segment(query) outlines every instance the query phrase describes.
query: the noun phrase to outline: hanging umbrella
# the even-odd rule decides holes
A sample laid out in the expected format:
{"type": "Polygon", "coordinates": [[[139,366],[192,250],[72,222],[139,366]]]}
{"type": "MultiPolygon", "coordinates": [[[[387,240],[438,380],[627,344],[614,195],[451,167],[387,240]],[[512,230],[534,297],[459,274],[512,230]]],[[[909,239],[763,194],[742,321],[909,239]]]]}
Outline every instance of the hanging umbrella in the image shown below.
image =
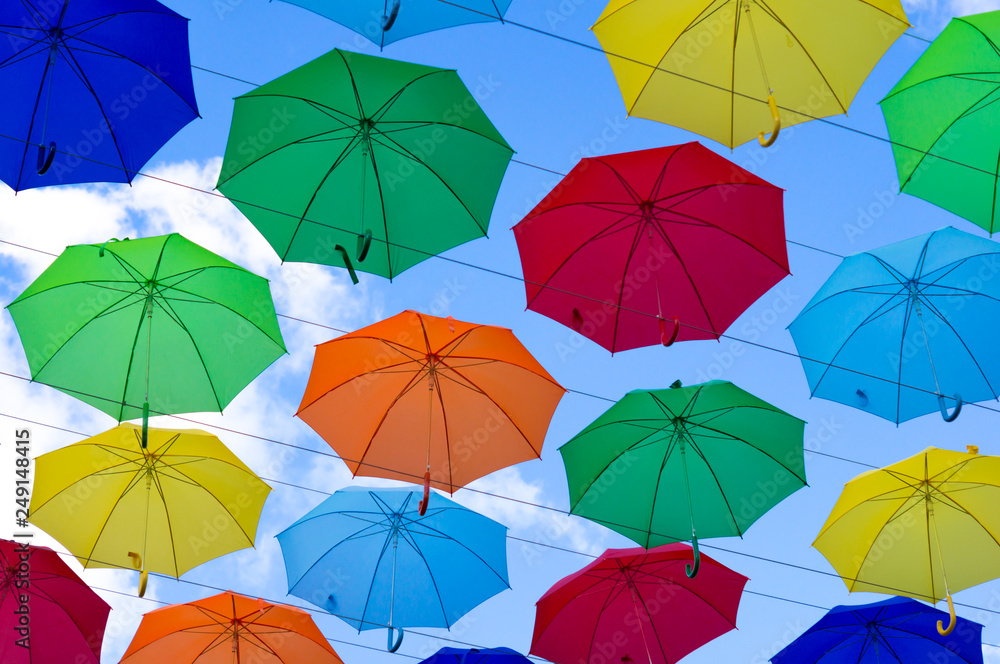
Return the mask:
{"type": "Polygon", "coordinates": [[[171,605],[146,613],[120,664],[160,664],[164,662],[183,662],[187,664],[288,664],[292,662],[308,662],[312,664],[344,664],[306,611],[292,606],[275,604],[227,591],[214,596],[188,603],[171,605]]]}
{"type": "Polygon", "coordinates": [[[803,446],[804,422],[724,381],[713,381],[699,385],[662,390],[633,390],[560,448],[569,482],[571,512],[611,528],[646,548],[691,538],[695,563],[687,571],[693,577],[699,568],[698,537],[741,536],[754,521],[787,496],[805,485],[803,446]]]}
{"type": "Polygon", "coordinates": [[[733,629],[743,588],[748,579],[704,555],[703,570],[695,579],[689,579],[682,570],[691,557],[691,549],[684,544],[669,544],[649,550],[640,548],[609,550],[581,570],[559,581],[538,600],[530,653],[560,664],[601,661],[671,664],[713,639],[733,629]]]}
{"type": "Polygon", "coordinates": [[[524,275],[528,307],[576,330],[612,352],[674,340],[717,339],[744,310],[789,273],[785,240],[781,190],[696,143],[583,159],[543,201],[514,227],[524,275]]]}
{"type": "Polygon", "coordinates": [[[774,664],[879,664],[885,662],[911,662],[926,661],[938,664],[983,664],[983,656],[981,639],[982,625],[961,618],[957,620],[963,639],[946,639],[935,632],[934,625],[940,618],[948,619],[948,614],[911,599],[894,598],[870,604],[851,606],[837,606],[790,644],[769,660],[774,664]]]}
{"type": "Polygon", "coordinates": [[[0,3],[0,86],[4,91],[4,102],[0,107],[0,179],[16,191],[48,185],[93,182],[131,182],[137,171],[177,132],[198,115],[189,60],[187,20],[154,0],[24,0],[0,3]]]}
{"type": "Polygon", "coordinates": [[[403,639],[403,627],[450,627],[462,616],[488,598],[509,587],[506,556],[506,527],[432,492],[425,514],[419,514],[420,491],[402,488],[373,490],[361,487],[342,488],[277,536],[284,558],[290,593],[326,609],[360,631],[388,626],[387,648],[394,653],[403,639]],[[394,629],[400,630],[394,642],[394,629]]]}
{"type": "Polygon", "coordinates": [[[1000,71],[1000,11],[954,18],[880,104],[885,116],[902,191],[926,200],[958,215],[993,233],[1000,229],[996,215],[1000,141],[996,128],[1000,122],[998,75],[1000,71]]]}
{"type": "Polygon", "coordinates": [[[312,372],[297,414],[335,449],[354,474],[414,482],[423,474],[425,498],[430,485],[451,492],[497,469],[540,456],[545,434],[554,410],[565,391],[528,352],[508,329],[430,316],[407,310],[396,316],[317,346],[312,372]],[[426,425],[426,444],[422,443],[426,425]]]}
{"type": "Polygon", "coordinates": [[[512,152],[454,71],[335,50],[238,98],[218,187],[262,233],[283,261],[299,261],[346,267],[355,281],[354,268],[391,279],[406,269],[440,252],[485,235],[498,189],[512,152]]]}
{"type": "Polygon", "coordinates": [[[1000,281],[997,277],[1000,244],[949,228],[847,257],[789,326],[813,395],[859,408],[897,423],[938,410],[948,422],[956,418],[963,403],[997,398],[996,382],[1000,379],[1000,351],[986,323],[1000,317],[1000,281]],[[957,406],[949,415],[948,405],[957,406]]]}
{"type": "Polygon", "coordinates": [[[102,642],[106,623],[111,607],[83,582],[52,549],[0,539],[0,660],[6,664],[44,664],[50,662],[71,662],[75,664],[100,664],[102,642]],[[26,625],[21,622],[21,616],[30,622],[26,625]]]}
{"type": "Polygon", "coordinates": [[[143,239],[70,246],[8,307],[22,341],[33,380],[75,396],[120,421],[142,417],[145,424],[151,406],[155,415],[222,410],[251,381],[285,351],[267,281],[176,234],[143,239]]]}
{"type": "Polygon", "coordinates": [[[519,653],[508,648],[470,649],[463,649],[446,647],[440,649],[432,656],[424,660],[421,664],[532,664],[530,660],[519,653]]]}
{"type": "Polygon", "coordinates": [[[846,112],[859,89],[881,56],[909,26],[899,0],[733,0],[611,0],[592,29],[607,55],[630,115],[656,120],[687,129],[733,148],[757,137],[764,146],[772,144],[780,127],[846,112]],[[765,141],[765,130],[773,129],[772,137],[765,141]]]}
{"type": "Polygon", "coordinates": [[[952,632],[956,619],[950,593],[1000,577],[1000,509],[1000,456],[980,456],[975,445],[967,453],[931,448],[890,466],[863,473],[848,483],[813,545],[828,559],[851,591],[879,592],[934,601],[947,600],[952,621],[946,630],[938,621],[938,630],[942,635],[952,632]]]}
{"type": "Polygon", "coordinates": [[[270,488],[215,437],[202,431],[149,428],[149,447],[141,447],[141,427],[126,423],[101,434],[38,457],[28,520],[61,542],[85,567],[141,569],[140,597],[144,591],[149,570],[177,577],[201,563],[233,551],[253,546],[258,520],[270,488]]]}
{"type": "Polygon", "coordinates": [[[344,2],[335,0],[284,0],[290,3],[303,7],[339,23],[382,47],[398,40],[416,35],[465,24],[501,21],[512,0],[456,0],[445,3],[438,0],[377,0],[344,2]]]}

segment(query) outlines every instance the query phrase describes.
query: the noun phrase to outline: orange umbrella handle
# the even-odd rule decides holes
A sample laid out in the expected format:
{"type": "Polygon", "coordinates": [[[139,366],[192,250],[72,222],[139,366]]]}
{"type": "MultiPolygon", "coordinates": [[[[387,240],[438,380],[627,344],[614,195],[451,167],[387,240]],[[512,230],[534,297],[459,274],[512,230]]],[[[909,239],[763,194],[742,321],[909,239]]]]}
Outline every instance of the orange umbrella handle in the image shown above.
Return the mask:
{"type": "Polygon", "coordinates": [[[426,471],[424,476],[423,493],[423,497],[418,506],[418,514],[421,516],[425,515],[429,501],[430,479],[430,472],[426,471]]]}
{"type": "Polygon", "coordinates": [[[768,105],[772,114],[773,124],[772,134],[769,138],[765,138],[766,135],[764,131],[759,132],[758,139],[761,146],[766,147],[770,147],[777,140],[781,126],[781,121],[774,97],[771,94],[768,98],[768,105]]]}
{"type": "Polygon", "coordinates": [[[954,629],[956,625],[957,619],[952,599],[950,595],[947,595],[947,600],[950,616],[950,621],[946,629],[941,620],[937,621],[937,630],[940,635],[949,635],[954,629]]]}
{"type": "Polygon", "coordinates": [[[666,327],[666,320],[658,317],[658,321],[660,332],[661,342],[664,347],[670,347],[676,340],[679,334],[680,324],[679,318],[676,315],[673,319],[673,331],[668,338],[666,327]]]}

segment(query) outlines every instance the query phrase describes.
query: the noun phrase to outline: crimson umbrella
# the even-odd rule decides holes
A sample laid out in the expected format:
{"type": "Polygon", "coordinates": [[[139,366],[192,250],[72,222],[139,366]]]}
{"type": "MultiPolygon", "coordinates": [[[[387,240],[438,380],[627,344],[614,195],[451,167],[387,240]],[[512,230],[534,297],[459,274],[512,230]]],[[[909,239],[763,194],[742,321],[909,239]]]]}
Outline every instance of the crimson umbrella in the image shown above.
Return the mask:
{"type": "Polygon", "coordinates": [[[743,588],[748,579],[702,554],[700,572],[694,579],[686,577],[685,566],[692,558],[692,547],[676,542],[651,549],[637,548],[608,550],[581,570],[559,581],[543,595],[536,605],[536,618],[530,653],[560,664],[576,664],[601,660],[610,664],[629,661],[639,664],[672,664],[705,643],[735,628],[736,615],[743,588]]]}
{"type": "Polygon", "coordinates": [[[527,307],[574,329],[612,352],[677,340],[716,339],[748,307],[789,272],[783,221],[783,191],[694,142],[682,145],[583,159],[514,229],[526,285],[527,307]]]}
{"type": "Polygon", "coordinates": [[[51,663],[100,664],[102,641],[110,607],[71,570],[56,552],[46,547],[23,545],[0,538],[0,662],[7,664],[46,664],[51,663]]]}

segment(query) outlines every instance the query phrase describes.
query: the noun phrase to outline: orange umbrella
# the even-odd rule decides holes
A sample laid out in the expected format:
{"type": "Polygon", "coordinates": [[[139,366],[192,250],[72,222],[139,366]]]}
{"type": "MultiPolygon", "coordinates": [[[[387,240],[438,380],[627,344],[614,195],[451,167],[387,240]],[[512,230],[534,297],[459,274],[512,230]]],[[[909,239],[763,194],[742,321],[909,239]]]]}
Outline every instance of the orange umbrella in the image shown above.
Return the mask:
{"type": "Polygon", "coordinates": [[[217,595],[189,603],[173,605],[152,611],[144,615],[136,634],[120,664],[158,664],[162,662],[183,662],[190,664],[283,664],[291,662],[309,662],[313,664],[344,664],[306,611],[290,606],[271,603],[226,591],[217,595]]]}
{"type": "Polygon", "coordinates": [[[388,319],[317,346],[311,374],[298,414],[343,457],[353,474],[412,481],[424,470],[424,509],[430,484],[449,493],[497,469],[540,456],[544,437],[555,408],[565,391],[541,366],[507,328],[479,325],[406,311],[388,319]]]}

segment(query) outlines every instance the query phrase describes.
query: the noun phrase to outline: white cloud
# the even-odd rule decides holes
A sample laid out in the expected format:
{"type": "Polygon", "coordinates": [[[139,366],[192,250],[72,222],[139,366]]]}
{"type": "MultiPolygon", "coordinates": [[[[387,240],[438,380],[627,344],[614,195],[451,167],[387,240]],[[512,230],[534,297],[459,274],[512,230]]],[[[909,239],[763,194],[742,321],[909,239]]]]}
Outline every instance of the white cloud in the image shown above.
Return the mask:
{"type": "Polygon", "coordinates": [[[984,645],[983,648],[984,660],[985,664],[1000,664],[1000,648],[988,645],[984,645]]]}

